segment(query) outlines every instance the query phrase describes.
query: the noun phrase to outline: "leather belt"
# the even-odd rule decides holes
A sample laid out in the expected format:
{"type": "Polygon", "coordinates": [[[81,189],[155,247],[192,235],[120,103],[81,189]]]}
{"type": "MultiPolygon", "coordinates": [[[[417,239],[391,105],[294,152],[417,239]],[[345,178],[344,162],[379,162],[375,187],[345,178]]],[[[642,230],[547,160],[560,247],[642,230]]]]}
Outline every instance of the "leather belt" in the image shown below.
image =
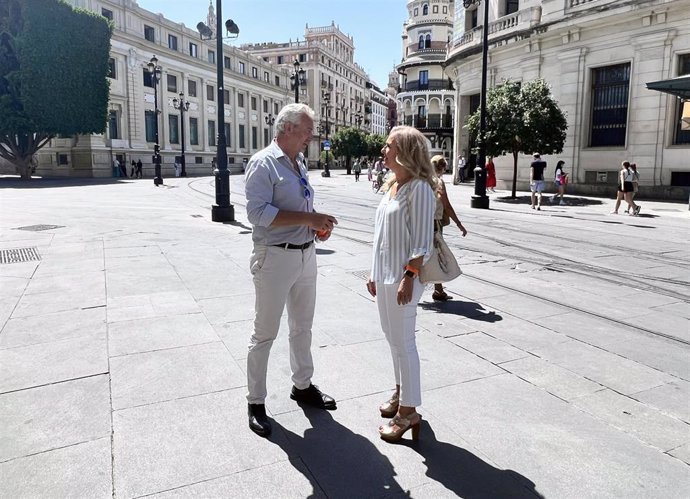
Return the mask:
{"type": "Polygon", "coordinates": [[[282,248],[288,250],[286,249],[295,250],[304,250],[310,247],[313,243],[313,241],[310,241],[300,245],[298,244],[286,243],[271,245],[273,246],[282,248]]]}

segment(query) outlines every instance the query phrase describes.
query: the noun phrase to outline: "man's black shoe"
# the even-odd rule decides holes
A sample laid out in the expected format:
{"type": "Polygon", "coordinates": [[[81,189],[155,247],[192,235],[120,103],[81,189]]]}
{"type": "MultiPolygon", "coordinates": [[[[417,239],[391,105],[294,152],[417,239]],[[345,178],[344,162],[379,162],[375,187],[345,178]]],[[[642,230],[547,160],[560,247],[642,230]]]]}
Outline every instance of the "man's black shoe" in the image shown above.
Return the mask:
{"type": "Polygon", "coordinates": [[[248,404],[248,420],[250,429],[259,435],[266,437],[270,435],[272,430],[270,422],[267,417],[264,404],[248,404]]]}
{"type": "Polygon", "coordinates": [[[291,393],[290,398],[297,401],[297,402],[307,404],[321,409],[334,410],[336,409],[336,403],[334,399],[320,391],[317,386],[311,384],[308,388],[301,390],[293,386],[291,393]]]}

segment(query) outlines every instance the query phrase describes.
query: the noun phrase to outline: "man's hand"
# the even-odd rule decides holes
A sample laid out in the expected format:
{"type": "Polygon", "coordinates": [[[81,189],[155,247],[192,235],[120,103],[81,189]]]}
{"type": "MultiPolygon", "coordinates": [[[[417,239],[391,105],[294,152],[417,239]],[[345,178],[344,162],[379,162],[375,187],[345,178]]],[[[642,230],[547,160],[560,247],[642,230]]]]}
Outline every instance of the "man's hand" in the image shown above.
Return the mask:
{"type": "Polygon", "coordinates": [[[398,289],[397,298],[397,303],[402,306],[407,304],[411,302],[413,290],[413,278],[407,277],[409,276],[404,276],[401,281],[398,289]]]}
{"type": "Polygon", "coordinates": [[[330,215],[314,212],[309,214],[308,223],[309,227],[316,231],[327,231],[329,232],[333,230],[334,226],[338,224],[336,218],[330,215]]]}
{"type": "Polygon", "coordinates": [[[370,279],[369,279],[366,285],[368,291],[372,297],[376,297],[376,286],[375,282],[370,279]]]}

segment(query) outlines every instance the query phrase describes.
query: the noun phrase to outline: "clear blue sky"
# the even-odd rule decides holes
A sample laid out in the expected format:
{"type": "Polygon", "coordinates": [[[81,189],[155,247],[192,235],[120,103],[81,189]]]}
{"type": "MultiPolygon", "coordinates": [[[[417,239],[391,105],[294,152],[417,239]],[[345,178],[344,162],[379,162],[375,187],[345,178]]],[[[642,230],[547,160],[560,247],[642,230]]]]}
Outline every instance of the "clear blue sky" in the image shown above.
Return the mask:
{"type": "MultiPolygon", "coordinates": [[[[401,45],[402,24],[407,18],[406,0],[224,0],[222,4],[223,17],[233,19],[240,28],[239,40],[228,42],[238,46],[244,43],[267,42],[282,42],[304,38],[305,24],[313,27],[330,25],[333,20],[344,33],[353,37],[355,45],[355,61],[363,67],[380,87],[386,88],[389,73],[395,64],[400,62],[402,56],[401,45]]],[[[198,21],[206,21],[209,0],[137,0],[141,7],[155,13],[161,13],[168,19],[183,23],[194,30],[198,21]]]]}

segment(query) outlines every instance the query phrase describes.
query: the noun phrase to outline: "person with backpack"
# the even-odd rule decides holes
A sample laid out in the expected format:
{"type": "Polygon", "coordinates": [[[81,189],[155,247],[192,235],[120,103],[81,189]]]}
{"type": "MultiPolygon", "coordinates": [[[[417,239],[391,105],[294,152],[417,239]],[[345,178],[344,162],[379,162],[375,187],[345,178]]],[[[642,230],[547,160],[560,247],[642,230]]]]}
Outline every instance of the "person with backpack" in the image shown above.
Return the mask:
{"type": "Polygon", "coordinates": [[[560,205],[566,205],[563,199],[565,186],[567,183],[567,174],[563,171],[564,161],[561,160],[557,162],[555,171],[555,175],[554,180],[557,190],[557,192],[552,199],[552,204],[560,197],[560,205]]]}

